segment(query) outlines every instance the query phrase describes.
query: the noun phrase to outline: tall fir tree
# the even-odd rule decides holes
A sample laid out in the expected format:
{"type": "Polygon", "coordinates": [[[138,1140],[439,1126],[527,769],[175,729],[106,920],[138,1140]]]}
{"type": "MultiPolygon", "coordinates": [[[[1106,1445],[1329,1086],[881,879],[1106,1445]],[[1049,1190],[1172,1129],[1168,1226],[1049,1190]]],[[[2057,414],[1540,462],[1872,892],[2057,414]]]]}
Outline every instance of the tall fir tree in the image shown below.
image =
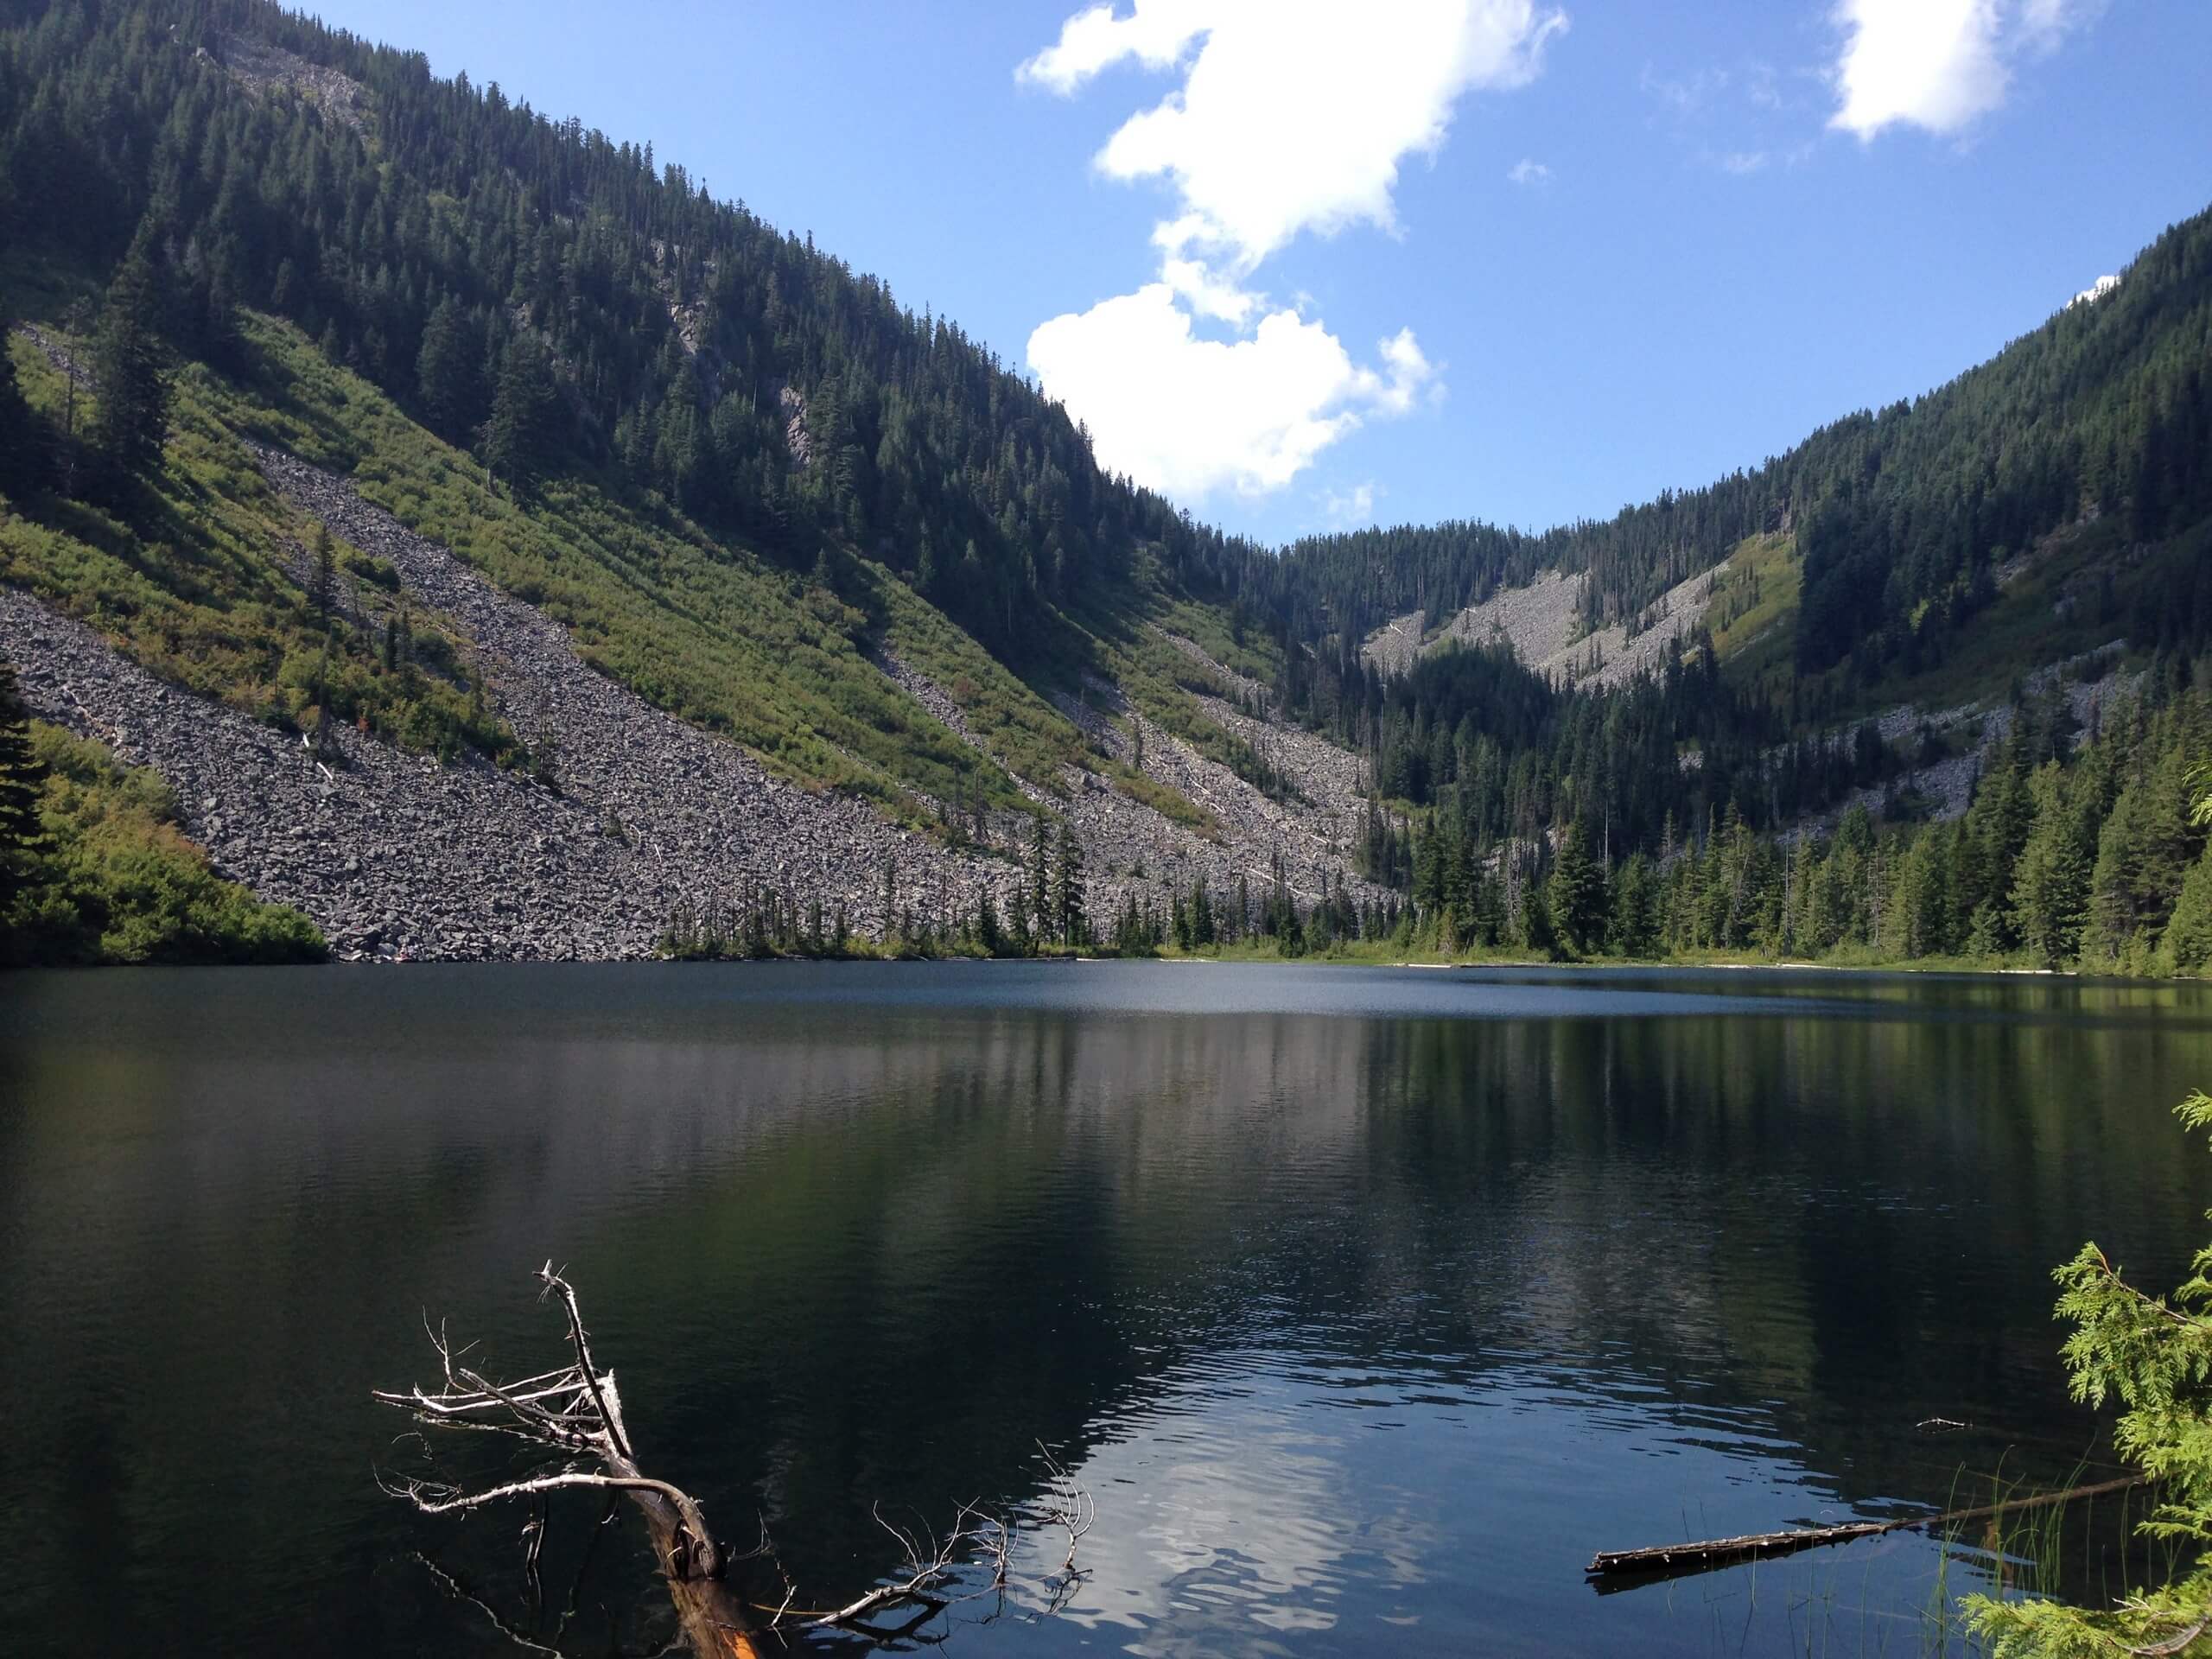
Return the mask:
{"type": "Polygon", "coordinates": [[[1064,822],[1060,829],[1052,880],[1052,906],[1058,936],[1064,944],[1077,947],[1088,941],[1088,927],[1084,905],[1083,857],[1078,843],[1070,826],[1064,822]]]}
{"type": "Polygon", "coordinates": [[[1039,938],[1047,941],[1058,937],[1050,896],[1048,836],[1046,817],[1040,811],[1035,817],[1030,872],[1031,903],[1039,938]]]}
{"type": "Polygon", "coordinates": [[[143,249],[134,247],[118,271],[107,292],[92,355],[98,409],[93,441],[111,467],[124,474],[138,474],[160,457],[165,436],[171,391],[159,328],[160,301],[153,264],[143,249]]]}
{"type": "Polygon", "coordinates": [[[35,427],[32,412],[21,390],[14,360],[7,347],[10,329],[4,316],[0,316],[0,493],[18,496],[29,490],[34,481],[35,427]]]}
{"type": "Polygon", "coordinates": [[[517,334],[505,348],[486,430],[485,460],[491,473],[518,493],[527,493],[552,461],[558,394],[548,354],[543,345],[528,334],[517,334]]]}
{"type": "Polygon", "coordinates": [[[448,293],[433,310],[424,327],[423,342],[416,361],[416,391],[434,431],[455,444],[467,445],[485,414],[484,378],[485,347],[482,334],[454,296],[448,293]]]}
{"type": "Polygon", "coordinates": [[[2059,762],[2051,760],[2038,767],[2030,782],[2036,809],[2035,822],[2016,865],[2012,899],[2016,927],[2023,944],[2047,967],[2058,968],[2078,953],[2087,905],[2090,866],[2080,817],[2059,762]]]}
{"type": "Polygon", "coordinates": [[[20,696],[15,669],[6,658],[0,658],[0,932],[4,932],[16,900],[31,880],[40,836],[39,804],[42,773],[30,735],[28,712],[20,696]]]}
{"type": "Polygon", "coordinates": [[[1587,836],[1580,822],[1569,827],[1561,841],[1549,881],[1549,907],[1557,939],[1572,955],[1587,954],[1603,949],[1607,907],[1606,879],[1591,853],[1587,836]]]}

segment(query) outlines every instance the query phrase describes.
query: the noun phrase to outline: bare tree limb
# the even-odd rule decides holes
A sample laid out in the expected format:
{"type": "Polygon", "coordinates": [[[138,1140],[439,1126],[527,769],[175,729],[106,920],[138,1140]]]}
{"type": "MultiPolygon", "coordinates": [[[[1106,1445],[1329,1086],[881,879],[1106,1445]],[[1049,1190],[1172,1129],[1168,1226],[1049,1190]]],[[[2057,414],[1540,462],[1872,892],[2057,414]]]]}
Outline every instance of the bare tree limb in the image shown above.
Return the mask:
{"type": "MultiPolygon", "coordinates": [[[[1016,1527],[972,1503],[963,1506],[944,1536],[925,1525],[903,1526],[876,1511],[875,1519],[902,1550],[904,1565],[885,1581],[838,1607],[804,1609],[763,1526],[760,1547],[740,1559],[767,1558],[784,1582],[782,1600],[773,1609],[744,1602],[724,1581],[729,1557],[713,1536],[697,1501],[678,1485],[645,1473],[638,1465],[614,1376],[595,1361],[574,1288],[549,1261],[537,1274],[543,1298],[557,1299],[565,1316],[572,1363],[503,1384],[467,1363],[470,1351],[424,1319],[424,1331],[438,1359],[442,1387],[372,1391],[376,1401],[406,1412],[424,1427],[502,1433],[561,1453],[564,1465],[477,1490],[432,1476],[378,1474],[379,1488],[429,1516],[461,1514],[518,1499],[533,1504],[524,1530],[525,1573],[533,1607],[543,1607],[537,1570],[550,1494],[574,1489],[607,1493],[610,1505],[626,1496],[643,1512],[677,1618],[679,1638],[700,1659],[760,1659],[754,1610],[769,1615],[765,1630],[780,1640],[786,1627],[847,1630],[883,1643],[943,1640],[923,1630],[957,1602],[1006,1592],[1011,1576],[1016,1527]],[[975,1564],[989,1567],[989,1586],[960,1592],[960,1580],[975,1564]],[[893,1625],[870,1622],[902,1612],[911,1616],[893,1625]]],[[[1050,1479],[1046,1497],[1028,1513],[1037,1527],[1065,1532],[1066,1547],[1058,1575],[1046,1580],[1047,1613],[1058,1610],[1082,1580],[1074,1565],[1078,1544],[1096,1517],[1091,1500],[1041,1445],[1050,1479]]],[[[557,1655],[559,1649],[519,1634],[442,1569],[432,1568],[450,1591],[483,1609],[502,1632],[532,1651],[557,1655]]]]}

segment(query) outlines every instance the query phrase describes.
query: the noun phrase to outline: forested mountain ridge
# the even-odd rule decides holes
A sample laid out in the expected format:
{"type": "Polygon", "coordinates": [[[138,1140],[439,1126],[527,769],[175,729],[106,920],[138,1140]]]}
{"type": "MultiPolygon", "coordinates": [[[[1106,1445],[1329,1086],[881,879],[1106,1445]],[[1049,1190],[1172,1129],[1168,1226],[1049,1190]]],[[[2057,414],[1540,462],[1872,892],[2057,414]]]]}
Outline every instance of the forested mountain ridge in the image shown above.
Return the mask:
{"type": "MultiPolygon", "coordinates": [[[[2212,514],[2212,213],[2168,229],[2100,296],[2069,304],[1988,361],[1920,397],[1839,419],[1758,467],[1597,520],[1534,535],[1472,521],[1305,539],[1285,550],[1281,583],[1356,645],[1396,617],[1418,610],[1438,620],[1555,570],[1581,576],[1578,615],[1583,631],[1649,620],[1646,608],[1668,590],[1763,536],[1792,535],[1802,562],[1802,595],[1790,620],[1789,662],[1808,690],[1828,676],[1853,690],[1943,660],[1996,595],[2002,573],[2056,532],[2107,519],[2101,543],[2112,550],[2162,547],[2212,514]]],[[[2143,646],[2197,651],[2212,634],[2212,602],[2187,548],[2160,555],[2159,578],[2139,586],[2156,599],[2113,619],[2143,646]]]]}
{"type": "Polygon", "coordinates": [[[1250,552],[1101,473],[1075,423],[948,321],[902,310],[886,285],[713,195],[678,164],[508,101],[497,86],[433,78],[422,54],[371,46],[256,0],[196,0],[156,8],[125,0],[10,1],[0,20],[14,26],[0,63],[0,156],[11,186],[0,207],[12,236],[61,238],[93,268],[111,268],[136,241],[150,246],[176,288],[179,343],[221,364],[238,305],[285,316],[450,440],[482,438],[503,473],[610,462],[703,523],[810,561],[810,542],[826,532],[887,563],[996,650],[1018,649],[1035,609],[1127,570],[1133,544],[1160,543],[1176,569],[1215,569],[1250,552]]]}

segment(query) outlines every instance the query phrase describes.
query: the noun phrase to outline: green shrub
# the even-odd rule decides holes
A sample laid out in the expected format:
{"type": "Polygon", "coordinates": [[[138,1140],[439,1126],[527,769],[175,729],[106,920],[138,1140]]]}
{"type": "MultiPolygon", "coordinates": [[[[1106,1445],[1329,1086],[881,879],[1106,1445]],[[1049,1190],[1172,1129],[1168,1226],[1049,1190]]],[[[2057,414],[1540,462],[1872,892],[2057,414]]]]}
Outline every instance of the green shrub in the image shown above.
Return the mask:
{"type": "Polygon", "coordinates": [[[295,910],[266,903],[213,872],[205,852],[181,834],[170,791],[151,770],[122,766],[103,745],[35,721],[32,743],[44,772],[40,805],[41,844],[35,849],[29,878],[0,932],[0,952],[15,963],[48,965],[313,963],[327,957],[327,944],[312,922],[295,910]]]}

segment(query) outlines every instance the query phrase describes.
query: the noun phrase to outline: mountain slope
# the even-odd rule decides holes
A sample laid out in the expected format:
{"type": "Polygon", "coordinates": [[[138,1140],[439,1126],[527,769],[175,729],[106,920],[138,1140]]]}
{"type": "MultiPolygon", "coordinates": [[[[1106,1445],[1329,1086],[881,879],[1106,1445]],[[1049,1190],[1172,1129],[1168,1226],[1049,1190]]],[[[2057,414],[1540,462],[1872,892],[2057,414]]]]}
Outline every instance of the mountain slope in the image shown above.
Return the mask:
{"type": "MultiPolygon", "coordinates": [[[[1789,643],[1765,688],[1802,710],[1842,714],[1969,651],[1986,613],[2059,539],[2088,577],[2089,600],[2141,647],[2196,653],[2212,639],[2212,611],[2196,573],[2194,533],[2212,516],[2212,213],[2167,230],[2100,297],[2071,304],[1987,362],[1922,397],[1835,422],[1758,468],[1596,522],[1532,536],[1474,523],[1373,531],[1304,541],[1287,550],[1280,582],[1357,646],[1403,635],[1395,620],[1418,608],[1438,624],[1558,574],[1575,582],[1570,631],[1584,639],[1611,625],[1649,626],[1663,596],[1746,544],[1788,537],[1797,563],[1783,578],[1801,592],[1777,616],[1789,643]]],[[[2022,671],[2068,656],[2082,641],[2054,626],[2048,640],[2018,639],[2009,666],[2022,671]]]]}
{"type": "MultiPolygon", "coordinates": [[[[485,491],[474,468],[283,327],[246,316],[240,327],[249,366],[231,380],[191,367],[176,382],[180,437],[141,489],[228,549],[240,574],[226,588],[186,549],[154,558],[125,524],[111,524],[105,550],[54,528],[82,510],[48,497],[0,515],[0,570],[28,588],[0,590],[0,650],[25,664],[25,691],[38,712],[105,738],[170,779],[218,866],[314,917],[341,954],[595,957],[646,954],[673,916],[769,893],[794,913],[816,902],[874,938],[909,911],[941,932],[988,892],[1002,916],[1027,888],[1033,814],[1068,817],[1087,844],[1090,908],[1109,918],[1130,899],[1165,911],[1167,892],[1269,881],[1279,849],[1294,889],[1316,897],[1343,875],[1352,813],[1281,809],[1130,710],[1108,683],[1063,714],[880,568],[849,559],[842,578],[873,615],[651,509],[611,502],[585,480],[550,484],[526,504],[485,491]],[[300,561],[319,524],[330,533],[340,570],[334,652],[404,690],[435,686],[505,743],[410,760],[395,732],[325,727],[312,700],[320,667],[285,657],[262,695],[193,640],[236,631],[241,583],[255,611],[312,623],[312,578],[300,561]],[[1206,808],[1117,759],[1137,723],[1151,728],[1150,766],[1207,800],[1206,808]],[[396,666],[375,658],[401,629],[411,643],[396,666]],[[225,684],[238,713],[188,695],[225,684]],[[178,684],[167,689],[130,659],[134,654],[178,684]]],[[[64,395],[61,374],[29,340],[16,344],[40,406],[64,395]]]]}

